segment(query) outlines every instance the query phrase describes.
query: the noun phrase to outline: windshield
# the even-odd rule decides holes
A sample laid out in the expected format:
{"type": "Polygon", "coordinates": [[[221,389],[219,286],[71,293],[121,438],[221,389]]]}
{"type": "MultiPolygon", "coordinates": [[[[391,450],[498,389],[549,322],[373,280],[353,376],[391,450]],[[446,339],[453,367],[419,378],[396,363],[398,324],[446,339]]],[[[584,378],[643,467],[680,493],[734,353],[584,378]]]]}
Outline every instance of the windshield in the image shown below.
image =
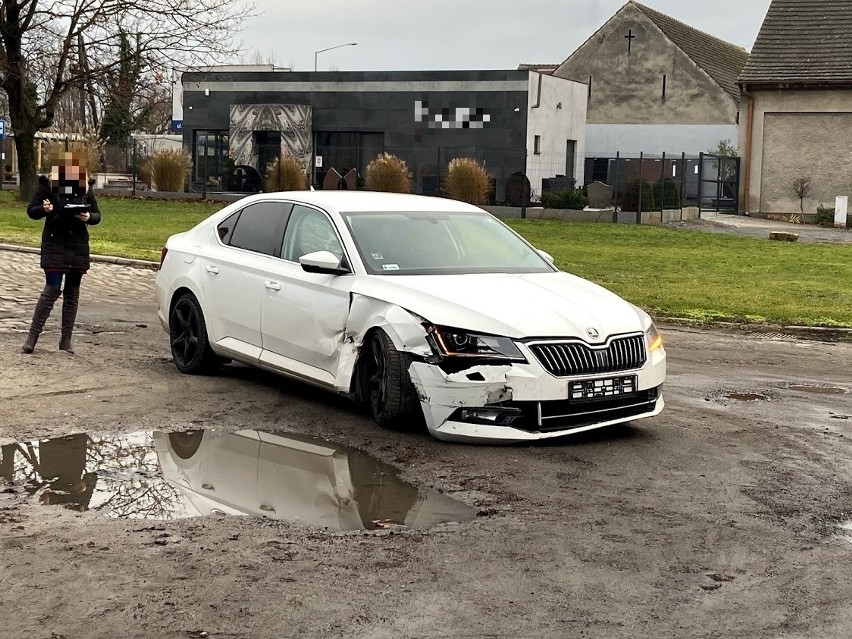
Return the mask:
{"type": "Polygon", "coordinates": [[[513,231],[487,213],[435,213],[431,212],[379,213],[342,213],[368,273],[390,275],[505,273],[537,273],[552,272],[556,270],[513,231]]]}

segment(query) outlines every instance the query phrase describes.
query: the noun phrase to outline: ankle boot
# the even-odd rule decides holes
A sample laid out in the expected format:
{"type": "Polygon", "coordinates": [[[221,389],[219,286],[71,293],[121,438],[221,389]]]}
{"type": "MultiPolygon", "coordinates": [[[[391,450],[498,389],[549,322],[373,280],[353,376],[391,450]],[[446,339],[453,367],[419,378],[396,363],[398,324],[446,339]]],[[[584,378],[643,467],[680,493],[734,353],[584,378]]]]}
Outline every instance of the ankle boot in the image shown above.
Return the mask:
{"type": "Polygon", "coordinates": [[[29,354],[33,353],[38,339],[51,312],[53,307],[61,292],[60,287],[49,286],[45,286],[38,300],[33,316],[28,336],[22,348],[22,352],[29,354]]]}
{"type": "Polygon", "coordinates": [[[74,353],[71,340],[77,314],[80,288],[66,288],[63,293],[63,299],[61,329],[61,337],[59,345],[59,349],[72,354],[74,353]]]}

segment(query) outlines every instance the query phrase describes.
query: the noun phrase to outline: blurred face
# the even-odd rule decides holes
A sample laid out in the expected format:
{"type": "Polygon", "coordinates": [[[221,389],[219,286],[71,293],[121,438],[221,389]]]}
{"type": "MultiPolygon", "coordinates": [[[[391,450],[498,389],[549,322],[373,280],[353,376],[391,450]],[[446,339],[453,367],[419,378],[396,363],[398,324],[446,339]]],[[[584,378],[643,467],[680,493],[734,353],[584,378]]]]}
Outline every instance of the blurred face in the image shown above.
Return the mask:
{"type": "Polygon", "coordinates": [[[72,152],[64,152],[60,165],[52,167],[51,174],[52,193],[62,196],[81,196],[85,194],[87,190],[87,180],[85,159],[78,156],[72,152]]]}

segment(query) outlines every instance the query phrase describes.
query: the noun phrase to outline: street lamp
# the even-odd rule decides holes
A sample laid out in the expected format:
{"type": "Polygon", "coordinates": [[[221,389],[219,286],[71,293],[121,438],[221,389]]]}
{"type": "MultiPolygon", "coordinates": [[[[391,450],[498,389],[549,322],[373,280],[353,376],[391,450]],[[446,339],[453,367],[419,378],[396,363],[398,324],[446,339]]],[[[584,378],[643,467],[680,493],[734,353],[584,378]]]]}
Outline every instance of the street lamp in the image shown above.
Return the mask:
{"type": "Polygon", "coordinates": [[[317,71],[317,58],[318,54],[324,52],[343,47],[350,46],[355,46],[359,43],[355,42],[350,42],[338,45],[317,51],[315,53],[315,71],[317,71]]]}

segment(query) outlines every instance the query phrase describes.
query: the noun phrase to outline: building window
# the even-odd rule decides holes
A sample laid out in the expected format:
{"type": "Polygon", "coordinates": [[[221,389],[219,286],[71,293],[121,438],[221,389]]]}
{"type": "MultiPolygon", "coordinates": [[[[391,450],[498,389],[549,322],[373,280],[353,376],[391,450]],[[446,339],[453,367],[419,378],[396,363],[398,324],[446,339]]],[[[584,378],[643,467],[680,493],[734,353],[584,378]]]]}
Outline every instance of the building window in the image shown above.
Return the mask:
{"type": "Polygon", "coordinates": [[[541,136],[539,135],[535,135],[534,138],[534,154],[541,154],[541,136]]]}
{"type": "Polygon", "coordinates": [[[592,92],[593,76],[589,76],[588,87],[588,98],[592,98],[592,92]]]}
{"type": "Polygon", "coordinates": [[[666,99],[667,85],[667,75],[663,73],[662,82],[662,99],[664,100],[666,99]]]}
{"type": "Polygon", "coordinates": [[[228,157],[229,131],[225,130],[198,130],[194,132],[195,140],[193,156],[193,179],[199,182],[208,181],[208,186],[215,188],[218,183],[219,188],[225,189],[225,173],[232,168],[230,158],[228,157]]]}

